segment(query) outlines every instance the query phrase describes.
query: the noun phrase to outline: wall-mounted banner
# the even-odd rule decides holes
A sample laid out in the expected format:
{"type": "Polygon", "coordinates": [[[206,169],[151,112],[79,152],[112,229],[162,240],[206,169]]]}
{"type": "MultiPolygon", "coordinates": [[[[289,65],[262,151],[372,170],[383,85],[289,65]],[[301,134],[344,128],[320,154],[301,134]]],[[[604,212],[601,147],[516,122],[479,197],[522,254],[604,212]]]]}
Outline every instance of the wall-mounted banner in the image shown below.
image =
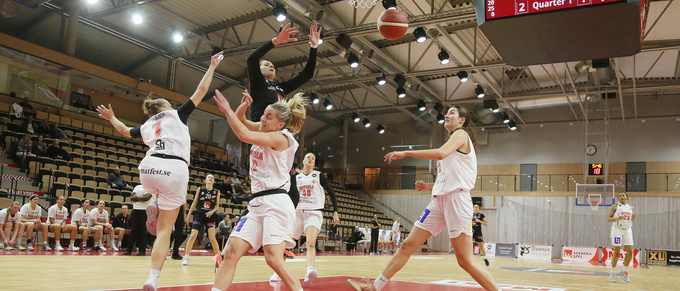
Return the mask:
{"type": "Polygon", "coordinates": [[[593,262],[598,263],[598,258],[599,248],[595,247],[578,247],[562,246],[562,261],[576,261],[589,262],[593,262]]]}
{"type": "Polygon", "coordinates": [[[485,247],[487,257],[494,257],[495,255],[496,246],[495,243],[484,243],[484,249],[485,247]]]}
{"type": "MultiPolygon", "coordinates": [[[[600,261],[608,265],[611,265],[611,261],[613,254],[613,248],[602,248],[601,251],[600,261]]],[[[639,255],[640,250],[638,249],[634,249],[633,252],[633,259],[631,263],[635,266],[639,265],[640,263],[640,253],[639,255]]],[[[622,264],[626,253],[626,249],[622,248],[619,254],[619,264],[622,264]]]]}
{"type": "Polygon", "coordinates": [[[516,247],[517,245],[513,243],[496,243],[495,256],[498,257],[512,257],[512,258],[516,257],[517,251],[516,247]]]}
{"type": "Polygon", "coordinates": [[[540,245],[518,244],[518,258],[522,259],[545,260],[552,260],[552,246],[540,245]]]}

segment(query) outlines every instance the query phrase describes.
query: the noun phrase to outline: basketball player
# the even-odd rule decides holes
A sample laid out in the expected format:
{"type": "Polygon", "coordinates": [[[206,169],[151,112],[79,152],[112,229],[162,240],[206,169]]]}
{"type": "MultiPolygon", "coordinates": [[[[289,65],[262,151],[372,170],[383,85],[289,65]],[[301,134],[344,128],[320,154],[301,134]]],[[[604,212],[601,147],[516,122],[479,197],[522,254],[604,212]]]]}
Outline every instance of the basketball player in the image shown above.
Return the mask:
{"type": "Polygon", "coordinates": [[[63,207],[67,199],[63,196],[59,196],[56,204],[51,206],[48,210],[48,220],[49,230],[54,233],[55,241],[55,251],[63,251],[64,249],[61,245],[60,240],[62,232],[70,232],[70,243],[68,247],[68,251],[77,251],[80,249],[74,245],[76,238],[78,232],[77,227],[71,224],[66,224],[66,219],[68,216],[68,211],[66,207],[63,207]]]}
{"type": "Polygon", "coordinates": [[[247,71],[250,84],[249,91],[252,98],[251,121],[257,122],[259,120],[267,106],[281,100],[285,100],[285,95],[296,90],[307,81],[313,77],[316,65],[317,49],[322,28],[315,23],[310,28],[309,41],[311,46],[310,51],[309,58],[303,70],[296,76],[286,81],[280,82],[275,82],[276,73],[276,69],[272,62],[264,59],[262,59],[267,52],[276,46],[298,40],[290,37],[299,32],[296,28],[292,27],[290,23],[281,29],[277,36],[250,54],[247,60],[247,71]]]}
{"type": "Polygon", "coordinates": [[[14,201],[8,208],[0,210],[0,234],[3,243],[0,246],[0,250],[10,251],[15,249],[20,250],[26,250],[21,245],[20,241],[24,231],[24,225],[21,221],[21,215],[19,212],[21,206],[18,202],[14,201]]]}
{"type": "Polygon", "coordinates": [[[82,233],[82,250],[87,251],[91,250],[87,246],[87,241],[90,233],[94,233],[94,251],[107,251],[104,247],[99,245],[99,242],[101,239],[102,234],[97,229],[93,227],[89,227],[90,213],[89,209],[90,205],[90,200],[86,199],[81,202],[82,207],[73,212],[71,222],[71,224],[76,226],[79,232],[82,233]]]}
{"type": "Polygon", "coordinates": [[[241,141],[252,144],[250,152],[250,170],[252,198],[248,206],[249,213],[241,218],[231,235],[223,252],[224,257],[223,262],[218,262],[220,266],[216,273],[213,290],[227,290],[231,285],[238,260],[249,251],[254,253],[263,245],[267,264],[277,273],[289,290],[300,291],[302,287],[293,269],[284,262],[283,255],[285,247],[294,247],[295,243],[292,239],[292,230],[295,217],[295,207],[292,200],[288,194],[291,184],[289,171],[292,167],[298,144],[292,135],[299,132],[306,114],[305,105],[300,92],[286,102],[282,100],[267,107],[259,122],[245,121],[245,112],[252,101],[248,92],[244,90],[242,102],[235,112],[230,108],[229,102],[216,90],[215,102],[226,116],[232,130],[241,141]]]}
{"type": "Polygon", "coordinates": [[[627,192],[619,192],[618,197],[619,203],[612,205],[608,218],[608,221],[612,222],[611,234],[612,244],[614,248],[614,252],[612,256],[612,264],[610,274],[611,283],[616,283],[617,281],[615,270],[619,257],[621,246],[625,247],[626,253],[624,260],[623,267],[618,274],[621,276],[624,281],[630,283],[630,281],[627,270],[633,255],[633,244],[632,221],[636,219],[636,214],[633,213],[633,207],[627,204],[628,196],[627,192]]]}
{"type": "MultiPolygon", "coordinates": [[[[96,208],[90,211],[90,222],[89,226],[95,228],[101,233],[107,233],[109,236],[109,242],[110,248],[114,251],[119,251],[115,244],[115,229],[109,221],[109,215],[108,211],[104,209],[105,205],[105,200],[100,200],[96,208]]],[[[98,243],[103,246],[101,239],[98,243]]]]}
{"type": "Polygon", "coordinates": [[[437,174],[435,183],[426,183],[420,179],[414,183],[418,191],[432,189],[432,200],[415,224],[413,230],[376,280],[372,283],[368,282],[364,284],[351,279],[347,282],[356,290],[382,290],[389,281],[406,263],[414,251],[422,245],[430,237],[436,235],[443,229],[448,227],[449,237],[459,265],[467,272],[486,290],[500,290],[490,273],[484,268],[474,261],[472,251],[472,239],[471,222],[473,209],[470,193],[474,186],[476,180],[477,166],[476,154],[470,126],[469,113],[463,106],[453,106],[446,113],[444,127],[449,133],[445,143],[439,149],[399,151],[385,154],[385,161],[389,163],[407,156],[427,160],[437,160],[437,174]]]}
{"type": "Polygon", "coordinates": [[[47,224],[42,222],[41,218],[43,209],[39,204],[39,196],[34,194],[30,196],[29,203],[22,206],[20,211],[21,215],[21,220],[25,226],[27,238],[26,250],[34,250],[32,236],[33,238],[33,231],[41,231],[42,233],[43,242],[42,249],[46,251],[52,251],[48,244],[48,237],[49,233],[47,224]]]}
{"type": "MultiPolygon", "coordinates": [[[[205,179],[205,185],[197,189],[194,199],[190,207],[189,213],[193,213],[193,223],[191,233],[186,245],[185,255],[182,261],[182,265],[189,265],[189,256],[198,233],[204,229],[207,233],[215,254],[220,254],[219,245],[217,242],[215,234],[218,221],[217,215],[215,214],[218,209],[220,194],[220,190],[213,188],[214,182],[214,177],[212,174],[208,174],[205,179]],[[199,208],[194,211],[198,203],[199,208]]],[[[189,225],[189,215],[187,215],[184,222],[189,225]]]]}
{"type": "Polygon", "coordinates": [[[143,288],[146,291],[158,289],[158,278],[162,269],[170,242],[173,225],[178,215],[179,209],[186,203],[186,195],[189,178],[189,170],[191,139],[187,125],[188,118],[195,108],[199,105],[209,88],[215,70],[221,61],[223,52],[219,52],[211,57],[210,65],[195,91],[189,100],[175,110],[168,101],[162,98],[155,99],[147,98],[142,105],[143,111],[149,118],[143,125],[133,128],[128,127],[116,118],[112,108],[101,105],[96,108],[101,117],[109,121],[118,132],[127,137],[142,138],[144,142],[150,148],[138,167],[140,171],[140,181],[146,191],[156,195],[156,199],[147,206],[147,214],[152,213],[147,218],[147,228],[157,236],[153,246],[151,262],[150,275],[143,288]]]}
{"type": "Polygon", "coordinates": [[[476,203],[473,208],[472,226],[473,234],[473,239],[478,245],[480,249],[481,254],[486,266],[489,266],[489,262],[486,256],[482,231],[482,225],[488,226],[486,219],[484,214],[479,213],[480,207],[476,203]]]}
{"type": "MultiPolygon", "coordinates": [[[[293,229],[293,239],[298,240],[303,232],[306,236],[307,258],[306,256],[307,270],[303,286],[309,286],[319,276],[314,267],[316,252],[316,241],[323,222],[322,210],[326,200],[324,190],[330,195],[333,206],[333,225],[339,224],[339,218],[337,210],[337,198],[325,174],[314,169],[316,157],[312,152],[306,154],[303,160],[303,172],[296,175],[295,177],[300,199],[296,209],[296,217],[293,229]]],[[[269,281],[281,281],[277,274],[273,274],[269,281]]]]}

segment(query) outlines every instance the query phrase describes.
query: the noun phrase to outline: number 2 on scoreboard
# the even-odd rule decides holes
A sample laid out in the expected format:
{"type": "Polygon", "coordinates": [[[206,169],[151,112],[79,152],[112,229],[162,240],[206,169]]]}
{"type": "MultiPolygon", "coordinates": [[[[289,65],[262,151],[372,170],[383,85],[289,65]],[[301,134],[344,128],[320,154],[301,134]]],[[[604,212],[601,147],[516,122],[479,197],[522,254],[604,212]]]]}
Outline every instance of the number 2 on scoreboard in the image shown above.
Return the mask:
{"type": "Polygon", "coordinates": [[[528,6],[529,8],[528,1],[526,0],[522,0],[524,1],[516,1],[516,14],[521,14],[528,13],[528,6]]]}

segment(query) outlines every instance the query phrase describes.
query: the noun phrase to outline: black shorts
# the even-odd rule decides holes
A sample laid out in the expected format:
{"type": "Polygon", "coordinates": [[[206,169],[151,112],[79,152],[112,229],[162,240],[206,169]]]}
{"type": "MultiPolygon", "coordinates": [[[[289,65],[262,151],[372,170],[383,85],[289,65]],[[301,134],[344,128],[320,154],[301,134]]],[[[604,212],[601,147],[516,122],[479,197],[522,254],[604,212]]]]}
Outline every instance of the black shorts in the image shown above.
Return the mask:
{"type": "Polygon", "coordinates": [[[483,239],[483,235],[481,231],[479,232],[474,232],[473,230],[473,238],[474,242],[481,242],[485,241],[483,239]]]}
{"type": "Polygon", "coordinates": [[[204,229],[205,229],[206,233],[209,228],[215,228],[217,224],[217,219],[218,215],[215,213],[210,217],[206,217],[206,212],[198,211],[194,211],[193,214],[193,220],[192,229],[195,229],[200,231],[204,229]]]}

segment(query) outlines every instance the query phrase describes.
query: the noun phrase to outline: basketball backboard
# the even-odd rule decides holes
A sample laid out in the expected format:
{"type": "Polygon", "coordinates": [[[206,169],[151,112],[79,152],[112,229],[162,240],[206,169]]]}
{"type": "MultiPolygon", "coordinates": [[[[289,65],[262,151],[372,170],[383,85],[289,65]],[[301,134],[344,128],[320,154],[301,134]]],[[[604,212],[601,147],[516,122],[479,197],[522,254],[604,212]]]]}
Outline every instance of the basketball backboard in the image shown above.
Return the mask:
{"type": "Polygon", "coordinates": [[[612,206],[615,202],[614,184],[580,184],[576,183],[576,189],[575,206],[590,206],[595,209],[599,206],[603,206],[608,207],[612,206]]]}

